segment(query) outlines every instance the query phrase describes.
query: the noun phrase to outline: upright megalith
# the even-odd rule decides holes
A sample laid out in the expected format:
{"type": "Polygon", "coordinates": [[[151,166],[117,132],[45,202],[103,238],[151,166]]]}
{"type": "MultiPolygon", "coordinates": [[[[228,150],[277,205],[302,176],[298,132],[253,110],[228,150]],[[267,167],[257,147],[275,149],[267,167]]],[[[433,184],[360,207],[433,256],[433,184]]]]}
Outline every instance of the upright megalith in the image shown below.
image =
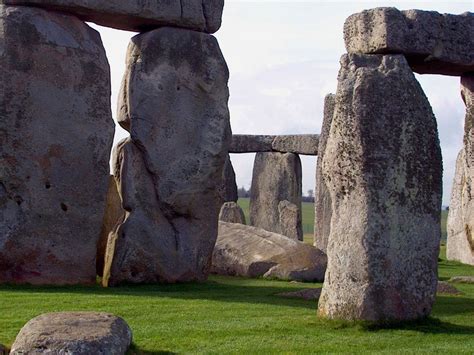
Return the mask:
{"type": "Polygon", "coordinates": [[[468,264],[474,265],[474,197],[473,193],[474,185],[474,75],[466,75],[461,78],[461,94],[466,106],[466,112],[464,142],[464,146],[458,156],[456,164],[456,171],[454,179],[449,212],[447,226],[447,256],[448,260],[453,260],[462,262],[468,264]]]}
{"type": "Polygon", "coordinates": [[[0,283],[65,284],[96,283],[96,248],[101,228],[109,175],[109,160],[114,131],[114,125],[110,110],[110,79],[109,66],[99,34],[83,22],[74,17],[45,11],[37,8],[0,6],[0,275],[0,283]]]}
{"type": "Polygon", "coordinates": [[[70,14],[86,21],[94,22],[100,25],[124,30],[141,32],[165,26],[172,26],[210,33],[214,33],[220,28],[221,24],[224,0],[155,0],[151,1],[137,0],[0,0],[0,3],[12,5],[21,5],[39,7],[52,11],[58,11],[70,14]]]}
{"type": "Polygon", "coordinates": [[[298,155],[291,153],[257,153],[255,158],[251,188],[250,209],[250,225],[264,229],[268,231],[284,235],[293,239],[302,240],[303,236],[302,227],[301,205],[302,187],[302,175],[301,162],[298,155]],[[287,200],[287,203],[282,204],[280,203],[287,200]]]}
{"type": "Polygon", "coordinates": [[[384,7],[366,10],[352,15],[346,20],[344,27],[344,39],[348,53],[383,54],[403,54],[414,71],[421,73],[452,75],[458,76],[474,70],[474,13],[467,12],[461,15],[441,14],[434,11],[411,10],[401,11],[395,8],[384,7]]]}
{"type": "Polygon", "coordinates": [[[431,107],[404,57],[400,55],[360,55],[350,54],[342,56],[334,114],[322,163],[323,178],[330,192],[332,203],[331,231],[327,250],[328,266],[318,312],[320,316],[333,319],[380,321],[397,321],[417,319],[429,315],[434,301],[437,284],[437,260],[439,251],[442,178],[442,162],[436,123],[431,107]]]}
{"type": "Polygon", "coordinates": [[[324,108],[324,115],[321,133],[319,141],[318,152],[319,152],[316,169],[315,198],[315,210],[314,233],[314,246],[325,252],[326,252],[330,230],[332,211],[332,205],[330,193],[323,179],[322,170],[322,163],[332,121],[334,112],[335,102],[335,95],[329,94],[325,97],[324,108]]]}
{"type": "Polygon", "coordinates": [[[219,216],[219,221],[231,223],[246,224],[246,221],[244,213],[241,207],[235,202],[225,202],[222,207],[219,216]]]}
{"type": "Polygon", "coordinates": [[[222,176],[222,183],[220,187],[220,193],[224,202],[236,202],[238,199],[238,190],[236,182],[236,177],[234,169],[231,161],[228,155],[225,162],[223,171],[222,176]]]}
{"type": "Polygon", "coordinates": [[[212,252],[217,238],[218,216],[223,202],[219,191],[231,136],[228,106],[228,69],[215,38],[206,34],[177,28],[162,28],[134,37],[129,47],[127,65],[119,105],[119,122],[130,131],[131,138],[118,145],[114,165],[123,207],[127,212],[124,222],[109,236],[104,277],[110,286],[123,282],[143,283],[148,282],[171,282],[205,280],[210,268],[212,252]]]}

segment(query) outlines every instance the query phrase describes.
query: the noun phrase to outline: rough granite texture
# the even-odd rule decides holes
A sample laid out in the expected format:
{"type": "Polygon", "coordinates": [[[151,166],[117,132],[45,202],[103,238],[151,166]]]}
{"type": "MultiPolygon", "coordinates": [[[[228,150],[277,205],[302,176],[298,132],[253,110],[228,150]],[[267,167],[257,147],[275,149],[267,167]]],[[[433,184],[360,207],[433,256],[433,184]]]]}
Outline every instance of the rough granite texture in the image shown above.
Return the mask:
{"type": "Polygon", "coordinates": [[[314,234],[314,246],[326,253],[330,231],[332,211],[332,205],[330,193],[323,179],[322,172],[322,162],[334,112],[335,102],[335,95],[329,94],[325,97],[324,108],[324,114],[322,127],[318,150],[319,152],[316,168],[315,199],[315,211],[314,234]]]}
{"type": "Polygon", "coordinates": [[[124,355],[132,343],[132,331],[123,319],[107,313],[91,312],[60,312],[43,314],[29,321],[20,331],[11,349],[11,355],[65,354],[84,355],[95,354],[124,355]]]}
{"type": "Polygon", "coordinates": [[[229,155],[225,162],[225,163],[222,175],[222,184],[220,187],[220,193],[224,202],[237,202],[238,198],[238,190],[236,182],[236,176],[229,155]]]}
{"type": "Polygon", "coordinates": [[[290,238],[298,240],[303,240],[301,207],[302,185],[302,177],[301,162],[298,155],[290,153],[257,153],[255,158],[251,188],[250,209],[250,225],[261,228],[274,233],[282,234],[290,238]],[[296,209],[296,213],[294,213],[280,205],[283,200],[294,205],[293,209],[296,209]]]}
{"type": "Polygon", "coordinates": [[[272,152],[291,153],[305,155],[318,155],[319,134],[309,134],[307,135],[283,135],[279,136],[267,135],[233,135],[229,153],[243,153],[266,152],[272,152]]]}
{"type": "Polygon", "coordinates": [[[41,9],[0,5],[0,244],[0,283],[63,284],[96,284],[96,249],[102,225],[109,174],[109,161],[114,131],[114,125],[110,109],[110,73],[105,51],[98,33],[75,17],[48,12],[41,9]]]}
{"type": "Polygon", "coordinates": [[[246,221],[244,213],[241,207],[235,202],[227,202],[225,203],[224,203],[221,209],[219,216],[219,221],[227,222],[230,223],[235,223],[246,224],[246,221]]]}
{"type": "Polygon", "coordinates": [[[104,276],[104,284],[115,285],[123,282],[140,283],[163,282],[199,281],[207,279],[212,253],[217,236],[218,218],[223,201],[219,191],[231,136],[228,106],[228,69],[216,39],[210,35],[182,29],[163,28],[134,37],[129,47],[127,68],[120,97],[118,121],[130,130],[131,138],[122,142],[117,149],[115,159],[115,176],[118,182],[123,207],[127,212],[125,220],[109,238],[104,276]]]}
{"type": "Polygon", "coordinates": [[[214,33],[220,28],[224,4],[224,0],[155,0],[151,1],[135,0],[0,0],[0,4],[15,5],[21,5],[39,7],[53,11],[57,11],[73,15],[84,21],[93,22],[99,25],[129,31],[145,32],[160,27],[167,26],[178,27],[210,33],[214,33]]]}
{"type": "Polygon", "coordinates": [[[429,315],[434,302],[437,285],[437,263],[439,251],[442,186],[442,163],[436,121],[428,101],[404,57],[400,55],[344,55],[341,60],[335,110],[322,163],[323,178],[330,192],[333,207],[328,248],[328,266],[318,311],[319,316],[332,319],[361,320],[379,322],[413,320],[429,315]]]}
{"type": "Polygon", "coordinates": [[[467,12],[460,15],[442,14],[432,11],[412,10],[400,11],[395,8],[375,8],[351,15],[346,21],[344,27],[344,39],[348,53],[383,54],[403,54],[414,71],[421,73],[452,75],[458,76],[474,70],[474,13],[467,12]]]}
{"type": "Polygon", "coordinates": [[[269,232],[259,228],[238,224],[219,222],[219,234],[213,256],[212,272],[217,274],[235,276],[272,278],[285,280],[306,281],[311,282],[323,280],[326,267],[327,259],[325,254],[312,246],[299,241],[293,240],[281,235],[269,232]]]}

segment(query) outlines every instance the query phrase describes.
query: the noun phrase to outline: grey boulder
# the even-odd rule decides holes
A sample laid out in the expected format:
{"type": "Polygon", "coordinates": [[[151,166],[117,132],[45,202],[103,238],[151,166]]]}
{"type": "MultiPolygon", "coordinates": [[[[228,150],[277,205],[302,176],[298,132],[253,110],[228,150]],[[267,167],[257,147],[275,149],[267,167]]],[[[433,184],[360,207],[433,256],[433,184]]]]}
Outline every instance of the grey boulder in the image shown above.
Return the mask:
{"type": "Polygon", "coordinates": [[[298,155],[290,153],[257,153],[254,164],[252,183],[251,187],[250,210],[250,225],[261,228],[275,233],[282,234],[292,239],[303,240],[301,208],[302,184],[302,177],[301,162],[298,155]],[[286,201],[283,205],[280,203],[286,201]]]}
{"type": "Polygon", "coordinates": [[[172,26],[210,33],[214,33],[220,28],[221,24],[224,0],[155,0],[151,1],[135,0],[50,0],[0,0],[0,3],[11,5],[23,5],[43,8],[50,11],[56,11],[76,16],[84,21],[93,22],[103,26],[129,31],[143,32],[165,26],[172,26]]]}
{"type": "Polygon", "coordinates": [[[432,11],[411,10],[400,11],[395,8],[375,8],[352,15],[346,20],[344,27],[344,39],[348,53],[383,54],[403,54],[414,71],[421,73],[452,75],[461,75],[474,70],[474,13],[467,12],[460,15],[442,14],[432,11]]]}
{"type": "Polygon", "coordinates": [[[210,268],[212,253],[217,236],[218,218],[223,201],[219,191],[231,136],[228,106],[228,69],[217,42],[213,36],[198,32],[172,28],[163,28],[134,37],[129,47],[127,68],[124,78],[120,100],[118,121],[130,131],[131,138],[119,144],[114,160],[115,172],[123,207],[127,212],[124,222],[109,236],[104,277],[104,282],[110,286],[125,282],[139,283],[195,281],[206,280],[210,268]]]}
{"type": "Polygon", "coordinates": [[[233,276],[256,277],[300,281],[323,281],[327,260],[326,255],[318,249],[299,241],[290,239],[284,236],[257,228],[240,224],[219,222],[219,233],[213,255],[212,272],[216,274],[233,276]]]}
{"type": "Polygon", "coordinates": [[[75,17],[49,12],[38,8],[1,6],[0,11],[0,155],[0,283],[63,284],[94,284],[96,280],[96,249],[102,225],[109,174],[109,162],[114,130],[114,125],[110,109],[110,77],[109,66],[99,33],[75,17]]]}
{"type": "Polygon", "coordinates": [[[65,354],[78,355],[101,354],[120,355],[125,354],[132,342],[132,331],[123,319],[107,313],[91,312],[59,312],[41,315],[29,321],[21,330],[17,336],[11,350],[12,355],[28,354],[32,355],[49,354],[65,354]]]}
{"type": "Polygon", "coordinates": [[[324,181],[330,192],[333,206],[328,250],[328,267],[318,310],[319,316],[332,319],[361,320],[377,322],[415,320],[430,314],[435,298],[437,283],[437,263],[439,251],[442,178],[442,161],[436,122],[430,105],[404,57],[400,55],[352,55],[342,56],[334,114],[322,163],[322,170],[324,181]]]}
{"type": "Polygon", "coordinates": [[[227,202],[225,203],[224,203],[221,209],[219,216],[219,221],[221,221],[231,223],[235,223],[246,224],[245,216],[243,211],[241,207],[235,202],[227,202]]]}

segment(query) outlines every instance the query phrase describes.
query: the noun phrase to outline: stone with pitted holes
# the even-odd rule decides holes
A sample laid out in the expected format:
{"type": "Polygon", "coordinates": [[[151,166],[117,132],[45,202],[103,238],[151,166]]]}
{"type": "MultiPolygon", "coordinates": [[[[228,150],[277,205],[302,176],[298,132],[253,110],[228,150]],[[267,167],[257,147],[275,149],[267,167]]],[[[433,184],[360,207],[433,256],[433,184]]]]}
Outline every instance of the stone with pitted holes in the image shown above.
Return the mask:
{"type": "Polygon", "coordinates": [[[96,249],[102,224],[109,173],[109,161],[114,132],[114,124],[110,109],[110,72],[104,48],[99,33],[75,17],[50,12],[37,8],[0,6],[0,232],[0,283],[63,284],[96,284],[96,249]]]}
{"type": "Polygon", "coordinates": [[[428,73],[460,76],[465,73],[474,71],[474,13],[467,12],[461,15],[443,14],[432,11],[412,10],[400,11],[395,8],[375,8],[351,15],[346,21],[344,27],[344,39],[348,53],[383,54],[403,54],[414,71],[423,74],[428,73]]]}
{"type": "Polygon", "coordinates": [[[430,314],[435,298],[437,283],[437,265],[440,241],[440,220],[442,189],[442,163],[436,121],[429,103],[403,55],[359,55],[351,54],[342,56],[333,118],[322,163],[323,179],[330,193],[333,206],[329,242],[327,250],[328,266],[319,306],[319,315],[328,319],[362,320],[377,322],[415,320],[430,314]]]}
{"type": "Polygon", "coordinates": [[[37,0],[0,0],[0,3],[11,5],[20,5],[40,7],[50,11],[56,11],[73,15],[85,21],[94,22],[100,25],[128,31],[143,32],[165,26],[180,27],[210,33],[214,33],[220,28],[221,24],[224,0],[155,0],[151,1],[135,0],[37,0]]]}
{"type": "Polygon", "coordinates": [[[285,280],[306,281],[310,282],[323,280],[327,261],[326,255],[318,249],[299,241],[290,239],[284,236],[257,228],[240,224],[219,222],[219,233],[213,256],[212,272],[217,274],[235,276],[272,278],[285,280]]]}
{"type": "Polygon", "coordinates": [[[20,331],[12,347],[10,354],[15,355],[27,354],[31,355],[50,354],[70,354],[79,355],[100,354],[121,355],[126,353],[132,341],[132,331],[124,320],[111,314],[98,312],[59,312],[44,314],[30,320],[20,331]]]}
{"type": "Polygon", "coordinates": [[[132,38],[119,106],[118,122],[130,129],[130,138],[119,144],[114,161],[115,172],[123,207],[127,212],[124,222],[109,236],[104,277],[104,284],[113,285],[125,282],[138,283],[195,281],[206,280],[210,268],[212,253],[217,236],[218,218],[223,201],[219,191],[231,136],[228,106],[228,69],[216,39],[210,35],[198,32],[173,28],[161,28],[132,38]]]}

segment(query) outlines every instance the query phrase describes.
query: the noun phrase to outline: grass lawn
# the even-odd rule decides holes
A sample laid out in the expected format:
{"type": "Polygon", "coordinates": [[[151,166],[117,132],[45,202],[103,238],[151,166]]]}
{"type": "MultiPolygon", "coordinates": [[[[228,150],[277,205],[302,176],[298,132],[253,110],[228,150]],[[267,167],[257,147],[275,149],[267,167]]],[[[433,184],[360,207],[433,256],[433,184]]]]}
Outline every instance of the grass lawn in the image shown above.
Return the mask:
{"type": "MultiPolygon", "coordinates": [[[[320,287],[321,284],[295,283],[212,276],[208,282],[199,284],[138,286],[107,289],[97,287],[64,287],[0,286],[0,343],[11,345],[17,333],[25,322],[35,316],[45,312],[82,310],[107,311],[123,317],[130,325],[134,333],[134,353],[157,354],[164,352],[190,353],[289,353],[339,352],[362,353],[427,353],[472,354],[474,350],[474,285],[455,284],[465,294],[460,296],[439,295],[431,318],[421,323],[383,329],[368,329],[360,325],[350,325],[319,320],[316,316],[317,302],[282,298],[275,294],[285,291],[311,287],[320,287]]],[[[440,265],[440,278],[444,280],[455,275],[474,275],[474,267],[441,260],[440,265]]]]}

